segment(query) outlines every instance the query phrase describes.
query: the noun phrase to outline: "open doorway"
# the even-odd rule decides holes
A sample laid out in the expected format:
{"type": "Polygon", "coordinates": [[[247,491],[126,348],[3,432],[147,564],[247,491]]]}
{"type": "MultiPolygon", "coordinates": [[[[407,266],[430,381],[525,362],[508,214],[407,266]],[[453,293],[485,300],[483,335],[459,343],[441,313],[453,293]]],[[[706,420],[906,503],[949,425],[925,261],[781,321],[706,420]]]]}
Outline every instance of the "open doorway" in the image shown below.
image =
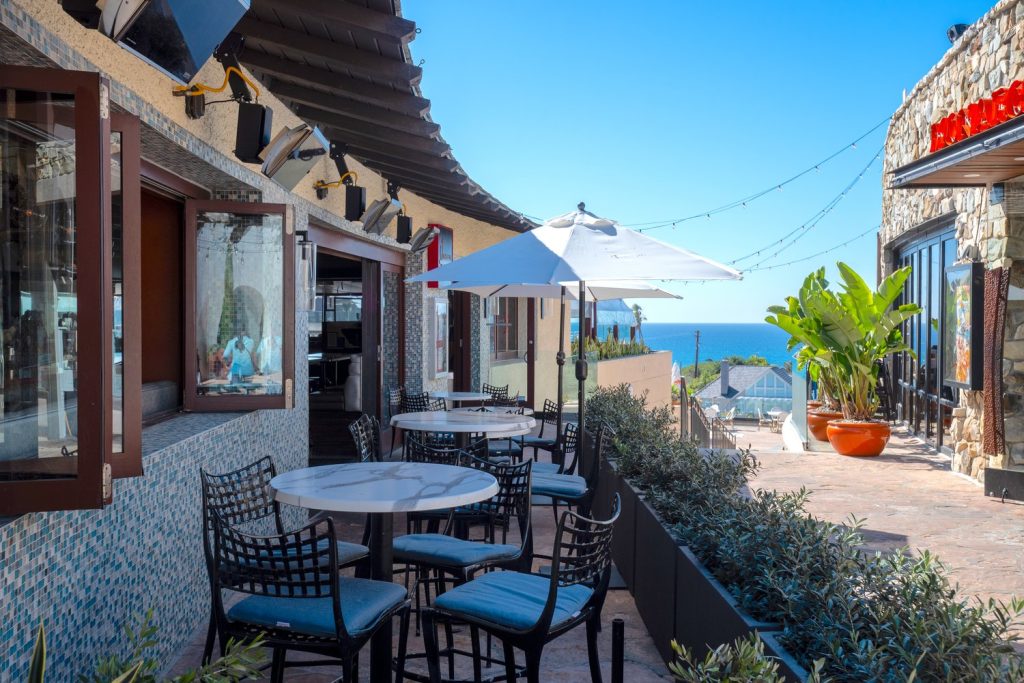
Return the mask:
{"type": "Polygon", "coordinates": [[[341,461],[355,456],[355,450],[347,426],[363,412],[368,412],[363,388],[364,356],[364,305],[363,264],[360,259],[349,258],[321,251],[317,259],[316,305],[309,315],[309,336],[310,464],[341,461]]]}

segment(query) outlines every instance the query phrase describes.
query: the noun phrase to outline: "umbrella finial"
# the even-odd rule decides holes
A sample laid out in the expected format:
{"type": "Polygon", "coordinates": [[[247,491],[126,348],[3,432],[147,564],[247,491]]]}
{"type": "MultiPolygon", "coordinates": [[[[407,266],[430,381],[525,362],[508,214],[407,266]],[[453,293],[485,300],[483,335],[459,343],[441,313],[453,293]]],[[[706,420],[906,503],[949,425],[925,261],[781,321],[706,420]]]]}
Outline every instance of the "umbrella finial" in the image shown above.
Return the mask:
{"type": "Polygon", "coordinates": [[[579,202],[577,206],[578,210],[582,212],[583,211],[585,211],[585,203],[583,202],[579,202]]]}

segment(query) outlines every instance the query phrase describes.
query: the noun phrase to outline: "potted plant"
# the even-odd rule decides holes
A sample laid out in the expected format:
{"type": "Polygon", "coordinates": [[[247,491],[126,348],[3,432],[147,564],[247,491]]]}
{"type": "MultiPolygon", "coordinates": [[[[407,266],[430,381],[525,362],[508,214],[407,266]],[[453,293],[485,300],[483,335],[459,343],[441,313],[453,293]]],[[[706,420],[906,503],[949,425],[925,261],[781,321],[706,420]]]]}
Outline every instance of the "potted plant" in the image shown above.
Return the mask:
{"type": "Polygon", "coordinates": [[[818,385],[819,402],[808,402],[807,422],[809,431],[818,441],[827,441],[827,426],[829,421],[843,417],[837,398],[838,394],[833,387],[834,377],[830,369],[816,360],[823,347],[823,342],[817,334],[798,333],[803,330],[812,331],[820,329],[820,321],[816,317],[812,303],[824,291],[829,288],[823,267],[807,275],[796,297],[787,297],[786,306],[774,306],[769,308],[770,315],[765,320],[790,333],[788,351],[801,346],[797,356],[797,368],[808,372],[809,378],[818,385]]]}
{"type": "Polygon", "coordinates": [[[874,292],[853,269],[841,262],[837,264],[842,281],[840,293],[830,290],[820,270],[812,276],[817,281],[800,302],[789,300],[787,308],[771,307],[768,321],[785,329],[800,343],[806,344],[798,356],[802,362],[817,364],[819,376],[826,378],[829,392],[839,400],[843,418],[828,421],[827,436],[833,448],[842,455],[877,456],[883,451],[891,432],[888,422],[874,419],[878,407],[877,384],[881,362],[891,354],[913,352],[904,342],[899,327],[922,310],[918,305],[910,303],[892,307],[911,272],[909,267],[901,268],[883,280],[874,292]]]}

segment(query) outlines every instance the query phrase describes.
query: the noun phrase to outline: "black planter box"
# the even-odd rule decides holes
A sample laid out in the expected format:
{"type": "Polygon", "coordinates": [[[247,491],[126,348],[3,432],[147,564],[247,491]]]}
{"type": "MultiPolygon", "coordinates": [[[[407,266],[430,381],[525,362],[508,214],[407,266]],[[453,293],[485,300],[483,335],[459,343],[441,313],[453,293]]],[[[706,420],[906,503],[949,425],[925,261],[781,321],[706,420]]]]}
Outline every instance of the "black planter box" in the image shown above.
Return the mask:
{"type": "Polygon", "coordinates": [[[675,637],[678,642],[688,647],[701,657],[708,651],[724,643],[730,643],[755,631],[778,630],[778,625],[754,620],[740,609],[734,597],[709,572],[687,547],[679,546],[676,559],[675,637]]]}
{"type": "Polygon", "coordinates": [[[662,522],[658,514],[642,499],[637,499],[635,513],[635,549],[633,571],[632,590],[637,608],[662,657],[667,661],[673,658],[671,641],[675,634],[676,604],[676,592],[678,588],[676,578],[677,544],[662,522]]]}
{"type": "Polygon", "coordinates": [[[787,683],[806,683],[810,673],[796,662],[792,655],[782,647],[777,638],[778,632],[761,632],[760,636],[765,645],[765,652],[778,660],[780,673],[785,677],[787,683]]]}
{"type": "Polygon", "coordinates": [[[615,565],[631,593],[635,591],[635,573],[634,568],[639,550],[636,544],[636,517],[639,503],[637,494],[624,478],[620,476],[615,472],[615,491],[620,495],[621,507],[620,515],[615,527],[612,539],[612,557],[615,565]]]}

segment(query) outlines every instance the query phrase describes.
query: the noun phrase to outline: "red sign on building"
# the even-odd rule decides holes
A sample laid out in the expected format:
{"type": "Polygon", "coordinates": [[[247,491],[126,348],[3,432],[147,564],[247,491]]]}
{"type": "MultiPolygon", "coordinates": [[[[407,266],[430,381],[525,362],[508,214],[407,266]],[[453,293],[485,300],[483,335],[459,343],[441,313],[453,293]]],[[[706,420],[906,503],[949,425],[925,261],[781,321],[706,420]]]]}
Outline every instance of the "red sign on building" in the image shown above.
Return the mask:
{"type": "Polygon", "coordinates": [[[935,152],[1010,120],[1024,113],[1024,81],[1015,81],[1010,86],[994,91],[991,97],[982,99],[956,112],[950,114],[931,126],[931,142],[930,151],[935,152]]]}

